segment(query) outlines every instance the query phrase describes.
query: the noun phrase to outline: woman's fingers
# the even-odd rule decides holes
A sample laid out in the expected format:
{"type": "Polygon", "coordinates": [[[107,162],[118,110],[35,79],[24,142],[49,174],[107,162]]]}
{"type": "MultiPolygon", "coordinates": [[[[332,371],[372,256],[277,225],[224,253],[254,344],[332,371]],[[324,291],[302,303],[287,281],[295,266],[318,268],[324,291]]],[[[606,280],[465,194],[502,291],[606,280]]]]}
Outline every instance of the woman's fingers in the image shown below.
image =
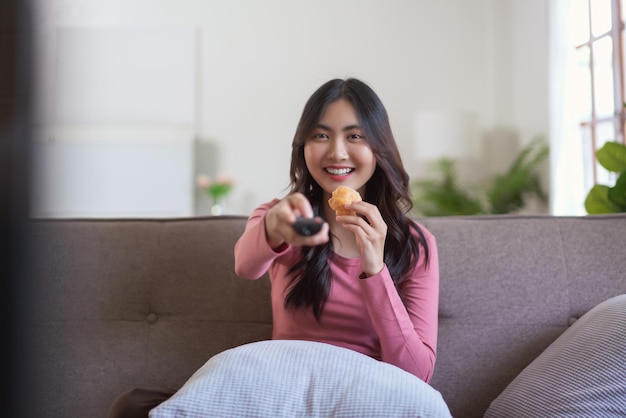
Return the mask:
{"type": "Polygon", "coordinates": [[[269,210],[266,214],[266,231],[268,242],[274,249],[285,243],[296,246],[311,246],[323,244],[329,240],[329,229],[328,224],[319,219],[318,220],[323,223],[321,230],[316,233],[308,235],[301,234],[294,228],[294,224],[299,217],[310,219],[314,215],[310,203],[306,197],[300,193],[294,193],[284,198],[269,210]]]}

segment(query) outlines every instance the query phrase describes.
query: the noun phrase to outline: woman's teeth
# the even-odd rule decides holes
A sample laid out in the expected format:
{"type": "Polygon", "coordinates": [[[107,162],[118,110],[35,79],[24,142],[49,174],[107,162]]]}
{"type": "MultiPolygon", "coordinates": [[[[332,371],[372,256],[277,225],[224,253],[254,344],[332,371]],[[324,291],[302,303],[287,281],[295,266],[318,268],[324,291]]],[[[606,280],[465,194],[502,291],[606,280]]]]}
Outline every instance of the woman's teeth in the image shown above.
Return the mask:
{"type": "Polygon", "coordinates": [[[353,170],[350,168],[343,168],[339,169],[327,168],[326,170],[329,174],[336,175],[344,175],[349,173],[353,170]]]}

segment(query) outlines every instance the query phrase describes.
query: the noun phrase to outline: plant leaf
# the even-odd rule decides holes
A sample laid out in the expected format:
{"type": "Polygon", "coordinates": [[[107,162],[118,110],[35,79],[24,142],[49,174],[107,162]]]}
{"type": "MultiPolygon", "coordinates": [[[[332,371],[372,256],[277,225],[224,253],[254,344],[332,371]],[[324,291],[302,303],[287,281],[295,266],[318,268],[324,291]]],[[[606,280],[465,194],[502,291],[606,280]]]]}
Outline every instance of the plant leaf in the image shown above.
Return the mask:
{"type": "Polygon", "coordinates": [[[469,192],[459,185],[455,162],[451,159],[443,158],[438,161],[433,170],[439,179],[425,179],[417,180],[412,183],[414,210],[416,213],[426,216],[439,216],[472,215],[484,212],[483,211],[481,204],[471,196],[469,192]]]}
{"type": "Polygon", "coordinates": [[[621,208],[621,211],[626,211],[626,172],[625,170],[618,178],[614,186],[608,189],[608,197],[610,201],[621,208]]]}
{"type": "Polygon", "coordinates": [[[612,141],[608,141],[601,148],[596,151],[596,155],[599,163],[607,170],[618,173],[626,171],[626,145],[612,141]]]}
{"type": "Polygon", "coordinates": [[[547,201],[547,196],[541,186],[540,178],[535,171],[538,165],[546,158],[549,153],[549,149],[548,145],[544,143],[542,138],[538,137],[527,145],[519,154],[506,173],[494,177],[491,185],[487,191],[487,196],[490,208],[489,212],[496,214],[508,213],[513,212],[524,207],[525,199],[528,195],[535,195],[542,201],[547,201]]]}
{"type": "Polygon", "coordinates": [[[609,191],[609,187],[605,185],[595,185],[590,190],[584,202],[585,208],[589,214],[597,214],[616,213],[620,212],[620,208],[611,201],[608,196],[609,191]]]}
{"type": "Polygon", "coordinates": [[[487,188],[484,198],[477,198],[470,188],[465,187],[459,181],[454,160],[444,158],[440,159],[434,167],[435,175],[428,179],[415,180],[411,184],[413,195],[413,208],[416,213],[427,216],[471,215],[489,213],[509,213],[524,207],[526,198],[531,195],[537,196],[541,201],[547,201],[547,194],[542,188],[540,175],[536,172],[537,168],[546,158],[549,153],[549,147],[540,135],[529,143],[519,154],[504,174],[494,176],[487,188]]]}

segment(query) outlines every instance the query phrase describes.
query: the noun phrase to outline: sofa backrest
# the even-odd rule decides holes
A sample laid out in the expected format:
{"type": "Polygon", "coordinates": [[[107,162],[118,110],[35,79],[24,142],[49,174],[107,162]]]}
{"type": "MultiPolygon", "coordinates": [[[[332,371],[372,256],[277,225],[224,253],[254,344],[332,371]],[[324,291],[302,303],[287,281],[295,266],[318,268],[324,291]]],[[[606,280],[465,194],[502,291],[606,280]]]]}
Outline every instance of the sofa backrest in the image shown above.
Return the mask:
{"type": "Polygon", "coordinates": [[[499,215],[491,216],[428,218],[423,223],[437,238],[440,262],[440,319],[437,363],[432,383],[442,394],[450,406],[454,416],[479,417],[509,382],[567,328],[569,324],[599,303],[615,295],[626,293],[626,214],[606,216],[568,217],[499,215]]]}
{"type": "Polygon", "coordinates": [[[39,385],[43,417],[103,417],[114,398],[127,389],[139,386],[178,387],[211,356],[224,350],[247,342],[271,338],[271,311],[269,303],[269,281],[248,282],[238,278],[233,271],[233,245],[246,224],[243,217],[217,217],[203,219],[159,220],[63,220],[35,221],[32,226],[34,284],[31,308],[35,330],[32,336],[37,352],[34,371],[39,385]]]}
{"type": "MultiPolygon", "coordinates": [[[[178,387],[209,358],[227,348],[271,337],[271,312],[268,280],[249,281],[238,278],[233,271],[233,245],[245,228],[245,216],[225,216],[204,218],[120,220],[36,220],[31,223],[32,293],[31,301],[34,383],[41,417],[104,416],[112,400],[124,390],[139,386],[161,386],[178,387]]],[[[611,296],[626,293],[626,215],[573,218],[506,216],[422,219],[423,224],[435,234],[438,243],[441,277],[439,346],[433,386],[440,390],[455,416],[480,417],[489,404],[524,367],[565,330],[570,321],[611,296]]]]}

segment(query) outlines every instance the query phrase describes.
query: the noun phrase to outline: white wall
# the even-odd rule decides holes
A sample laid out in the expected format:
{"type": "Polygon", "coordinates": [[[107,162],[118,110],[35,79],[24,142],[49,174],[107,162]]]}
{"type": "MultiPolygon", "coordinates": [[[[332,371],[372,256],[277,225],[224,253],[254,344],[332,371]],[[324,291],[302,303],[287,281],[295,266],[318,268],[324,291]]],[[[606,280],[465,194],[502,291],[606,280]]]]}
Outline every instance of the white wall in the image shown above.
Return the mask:
{"type": "MultiPolygon", "coordinates": [[[[379,94],[386,105],[405,164],[410,174],[417,175],[423,171],[413,155],[414,118],[416,112],[425,110],[470,111],[477,113],[484,132],[500,126],[519,134],[520,141],[527,142],[535,135],[548,133],[547,3],[542,0],[389,0],[262,0],[99,0],[38,0],[38,83],[39,99],[38,124],[44,126],[59,123],[55,111],[60,100],[56,92],[56,35],[58,28],[189,28],[196,32],[196,91],[193,126],[199,158],[196,169],[212,175],[223,173],[233,176],[238,184],[228,199],[228,213],[247,214],[259,203],[283,194],[287,187],[291,140],[303,105],[313,91],[330,78],[354,76],[368,82],[379,94]]],[[[198,205],[202,213],[209,203],[198,193],[198,205]]],[[[168,101],[168,97],[156,97],[152,99],[168,101]]]]}

